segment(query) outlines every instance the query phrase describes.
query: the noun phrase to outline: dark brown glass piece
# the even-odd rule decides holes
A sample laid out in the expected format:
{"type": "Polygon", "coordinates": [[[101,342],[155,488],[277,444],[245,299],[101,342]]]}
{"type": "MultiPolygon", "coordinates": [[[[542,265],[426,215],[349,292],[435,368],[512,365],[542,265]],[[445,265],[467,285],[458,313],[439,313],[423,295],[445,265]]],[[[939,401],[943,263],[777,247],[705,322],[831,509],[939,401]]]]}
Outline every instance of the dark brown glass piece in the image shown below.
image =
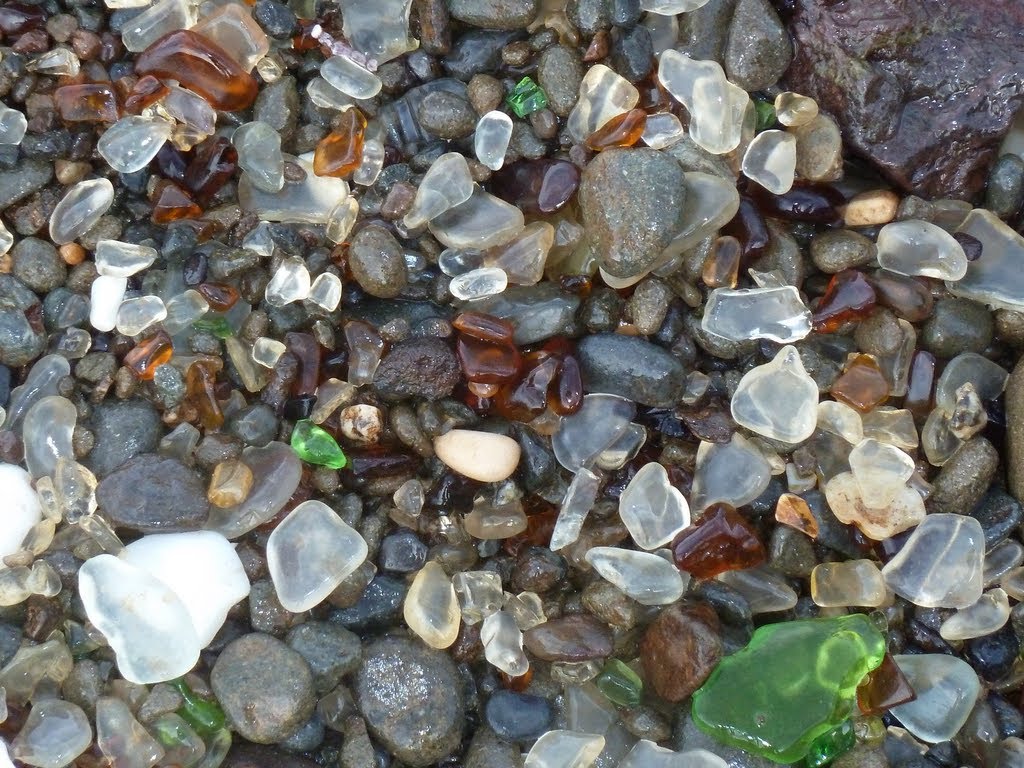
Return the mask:
{"type": "Polygon", "coordinates": [[[216,312],[224,312],[232,308],[239,298],[239,291],[233,286],[222,283],[202,283],[196,286],[196,290],[204,297],[212,310],[216,312]]]}
{"type": "Polygon", "coordinates": [[[520,354],[514,346],[480,341],[463,335],[456,343],[456,352],[465,377],[470,381],[485,384],[502,384],[514,378],[519,372],[522,361],[520,354]]]}
{"type": "Polygon", "coordinates": [[[583,395],[583,387],[581,373],[578,361],[573,355],[567,354],[562,359],[557,381],[558,381],[557,392],[553,391],[549,392],[548,406],[556,413],[563,416],[570,415],[577,412],[581,406],[583,395]]]}
{"type": "Polygon", "coordinates": [[[536,352],[527,357],[525,367],[528,371],[519,382],[502,389],[494,399],[495,405],[499,413],[507,418],[518,421],[527,422],[543,413],[548,406],[550,392],[560,367],[560,361],[554,356],[544,355],[540,358],[536,352]]]}
{"type": "Polygon", "coordinates": [[[623,148],[633,146],[640,138],[646,125],[647,114],[641,109],[633,109],[614,117],[603,126],[586,138],[585,145],[596,152],[612,148],[623,148]]]}
{"type": "Polygon", "coordinates": [[[238,158],[237,152],[227,137],[219,136],[203,143],[195,152],[185,174],[185,184],[200,205],[206,206],[212,197],[225,185],[235,172],[238,158]]]}
{"type": "Polygon", "coordinates": [[[292,386],[292,396],[297,397],[314,394],[318,384],[321,354],[321,349],[315,338],[310,334],[306,333],[290,332],[285,335],[284,342],[288,350],[298,361],[298,372],[292,386]]]}
{"type": "Polygon", "coordinates": [[[151,217],[154,224],[164,224],[183,219],[194,218],[202,214],[202,210],[190,197],[185,191],[170,181],[164,180],[158,183],[155,193],[153,213],[151,217]]]}
{"type": "Polygon", "coordinates": [[[142,341],[124,357],[123,364],[140,380],[153,380],[156,368],[168,361],[173,356],[173,348],[171,339],[165,331],[159,330],[156,334],[142,341]]]}
{"type": "Polygon", "coordinates": [[[46,12],[42,6],[32,5],[15,2],[6,2],[0,6],[0,32],[7,36],[17,36],[29,30],[43,27],[47,19],[46,12]]]}
{"type": "Polygon", "coordinates": [[[858,354],[848,364],[843,374],[838,377],[829,391],[835,399],[846,403],[860,412],[867,412],[886,401],[889,394],[889,385],[876,360],[872,355],[858,354]]]}
{"type": "Polygon", "coordinates": [[[115,122],[119,116],[116,94],[109,84],[80,84],[63,86],[56,89],[53,97],[57,113],[64,122],[115,122]]]}
{"type": "Polygon", "coordinates": [[[838,272],[831,278],[824,295],[817,304],[813,316],[814,329],[823,333],[833,333],[851,320],[859,320],[867,316],[876,305],[876,292],[863,273],[852,269],[838,272]]]}
{"type": "Polygon", "coordinates": [[[754,528],[732,507],[723,503],[711,505],[695,524],[681,533],[672,544],[674,560],[678,568],[697,578],[711,578],[726,571],[750,568],[765,562],[767,553],[754,528]]]}
{"type": "Polygon", "coordinates": [[[479,312],[467,311],[456,316],[452,323],[455,328],[466,335],[479,340],[497,343],[511,344],[514,331],[512,324],[502,319],[479,312]]]}
{"type": "Polygon", "coordinates": [[[196,360],[188,369],[186,373],[186,396],[188,401],[196,410],[201,425],[207,430],[217,430],[223,425],[224,416],[216,396],[216,373],[212,361],[202,360],[196,360]]]}
{"type": "Polygon", "coordinates": [[[862,715],[873,716],[885,714],[892,707],[912,701],[916,699],[916,693],[890,654],[886,653],[880,666],[866,675],[857,688],[857,702],[862,715]]]}
{"type": "Polygon", "coordinates": [[[761,212],[750,197],[743,195],[740,199],[740,205],[734,218],[723,227],[722,234],[734,236],[742,246],[743,254],[748,263],[763,255],[770,242],[770,236],[765,219],[761,212]]]}
{"type": "Polygon", "coordinates": [[[764,215],[785,220],[831,225],[838,225],[843,220],[837,209],[846,202],[843,195],[831,187],[824,185],[803,185],[795,186],[788,192],[782,195],[774,195],[758,185],[752,184],[750,188],[751,195],[764,215]]]}
{"type": "Polygon", "coordinates": [[[573,164],[565,160],[542,159],[516,162],[492,175],[491,191],[505,201],[517,206],[526,213],[552,213],[563,207],[574,195],[580,183],[580,170],[573,164]]]}
{"type": "Polygon", "coordinates": [[[248,73],[222,48],[203,36],[191,30],[178,30],[159,38],[136,58],[135,69],[139,75],[150,74],[163,79],[173,79],[207,99],[216,110],[235,111],[248,108],[255,100],[258,90],[256,80],[248,73]]]}

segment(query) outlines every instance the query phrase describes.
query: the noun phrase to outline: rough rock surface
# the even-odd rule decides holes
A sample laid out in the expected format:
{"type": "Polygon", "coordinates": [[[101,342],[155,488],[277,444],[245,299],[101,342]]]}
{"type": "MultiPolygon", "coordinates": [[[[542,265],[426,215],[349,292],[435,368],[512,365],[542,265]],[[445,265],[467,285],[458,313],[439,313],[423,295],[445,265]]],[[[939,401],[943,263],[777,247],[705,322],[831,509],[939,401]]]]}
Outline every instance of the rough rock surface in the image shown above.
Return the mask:
{"type": "Polygon", "coordinates": [[[913,0],[862,0],[838,3],[827,0],[796,0],[789,27],[795,42],[795,57],[784,81],[787,87],[815,98],[822,109],[838,117],[847,145],[870,160],[897,184],[924,197],[977,198],[1000,141],[1024,97],[1024,3],[984,0],[968,3],[942,3],[913,0]]]}

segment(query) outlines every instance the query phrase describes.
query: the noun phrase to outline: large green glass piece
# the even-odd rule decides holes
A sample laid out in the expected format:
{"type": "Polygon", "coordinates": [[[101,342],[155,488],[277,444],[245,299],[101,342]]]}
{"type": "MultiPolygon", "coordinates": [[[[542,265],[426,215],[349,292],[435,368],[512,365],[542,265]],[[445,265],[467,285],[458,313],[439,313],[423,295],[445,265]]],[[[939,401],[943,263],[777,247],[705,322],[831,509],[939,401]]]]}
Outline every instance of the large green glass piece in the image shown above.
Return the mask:
{"type": "Polygon", "coordinates": [[[793,763],[806,757],[814,740],[838,727],[856,711],[855,690],[865,675],[879,666],[885,655],[885,638],[863,613],[832,618],[805,620],[768,625],[757,629],[747,647],[722,660],[702,688],[694,694],[692,710],[695,723],[704,731],[723,743],[742,748],[779,763],[793,763]]]}
{"type": "Polygon", "coordinates": [[[596,687],[612,702],[617,705],[627,707],[634,707],[640,704],[643,685],[641,679],[629,666],[617,659],[611,659],[606,664],[602,671],[595,680],[596,687]]]}
{"type": "Polygon", "coordinates": [[[334,438],[329,433],[306,418],[295,423],[291,438],[291,446],[302,461],[337,469],[343,468],[347,462],[345,455],[334,438]]]}
{"type": "Polygon", "coordinates": [[[541,87],[529,77],[523,77],[506,97],[506,103],[518,117],[523,118],[548,106],[548,99],[541,87]]]}
{"type": "Polygon", "coordinates": [[[834,729],[816,738],[811,744],[805,760],[805,768],[821,768],[853,748],[856,742],[855,731],[851,720],[846,720],[834,729]]]}
{"type": "Polygon", "coordinates": [[[202,697],[195,693],[182,677],[171,681],[171,685],[177,690],[184,700],[183,706],[177,710],[177,714],[202,736],[210,736],[225,728],[226,718],[224,712],[215,700],[202,697]]]}

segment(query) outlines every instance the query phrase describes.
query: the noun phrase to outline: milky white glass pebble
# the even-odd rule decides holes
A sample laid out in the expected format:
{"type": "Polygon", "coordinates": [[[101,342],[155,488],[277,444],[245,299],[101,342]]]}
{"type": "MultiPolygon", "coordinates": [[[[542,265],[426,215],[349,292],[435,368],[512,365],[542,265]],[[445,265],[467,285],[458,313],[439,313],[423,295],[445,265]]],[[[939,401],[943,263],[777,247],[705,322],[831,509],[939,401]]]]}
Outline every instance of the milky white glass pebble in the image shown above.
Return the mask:
{"type": "Polygon", "coordinates": [[[5,105],[0,105],[0,144],[11,145],[20,144],[27,130],[27,117],[20,111],[5,105]]]}
{"type": "Polygon", "coordinates": [[[713,154],[724,154],[735,149],[740,144],[745,114],[750,101],[748,94],[727,80],[723,69],[718,62],[694,59],[683,53],[670,49],[663,52],[659,60],[658,78],[672,96],[686,107],[691,116],[689,130],[691,138],[704,149],[713,154]]]}
{"type": "Polygon", "coordinates": [[[127,287],[127,279],[123,277],[112,277],[101,275],[92,282],[90,300],[90,323],[97,331],[108,332],[113,330],[117,323],[118,311],[123,300],[127,287]]]}
{"type": "Polygon", "coordinates": [[[108,179],[102,178],[79,182],[70,188],[55,208],[49,219],[49,231],[51,239],[57,246],[72,242],[89,230],[110,207],[113,201],[114,187],[108,179]]]}
{"type": "Polygon", "coordinates": [[[268,539],[266,549],[268,568],[280,602],[289,611],[299,613],[309,610],[319,604],[350,574],[365,560],[368,552],[367,544],[359,534],[339,517],[337,513],[321,501],[310,500],[296,506],[274,530],[268,539]]]}
{"type": "Polygon", "coordinates": [[[841,472],[830,478],[824,488],[825,496],[834,515],[842,522],[855,525],[868,537],[877,541],[882,541],[917,525],[924,519],[926,512],[923,498],[918,491],[906,484],[889,486],[885,495],[891,494],[890,500],[880,507],[869,506],[861,497],[861,485],[851,472],[841,472]]]}
{"type": "Polygon", "coordinates": [[[965,724],[981,692],[981,687],[977,675],[968,663],[956,657],[940,654],[921,654],[917,655],[895,655],[894,659],[900,670],[907,678],[916,695],[915,701],[892,707],[890,711],[909,732],[919,739],[928,743],[936,743],[952,739],[965,724]]]}
{"type": "Polygon", "coordinates": [[[796,146],[796,139],[793,135],[781,130],[765,130],[755,136],[748,146],[744,154],[741,167],[743,174],[775,195],[783,195],[791,189],[794,181],[797,157],[796,146]]]}
{"type": "Polygon", "coordinates": [[[483,267],[460,275],[452,279],[449,285],[449,290],[454,298],[461,300],[470,301],[487,297],[503,292],[508,286],[508,276],[503,269],[495,267],[483,267]]]}
{"type": "Polygon", "coordinates": [[[906,484],[915,470],[914,461],[908,454],[896,447],[871,438],[867,438],[858,443],[852,450],[849,456],[850,467],[859,488],[861,498],[867,506],[876,508],[888,505],[906,484]]]}
{"type": "Polygon", "coordinates": [[[682,596],[686,585],[683,575],[673,563],[655,554],[613,547],[597,546],[587,551],[585,559],[601,576],[627,595],[643,605],[666,605],[674,602],[682,596]]]}
{"type": "Polygon", "coordinates": [[[370,99],[381,91],[382,84],[379,77],[345,56],[331,56],[321,65],[320,74],[326,81],[339,90],[355,99],[370,99]]]}
{"type": "Polygon", "coordinates": [[[311,286],[311,279],[304,261],[296,256],[283,259],[265,289],[266,300],[273,306],[281,307],[293,302],[303,300],[309,297],[311,286]]]}
{"type": "Polygon", "coordinates": [[[12,743],[10,753],[14,759],[38,768],[62,768],[70,764],[89,747],[92,740],[92,731],[86,713],[76,704],[58,699],[46,699],[34,703],[21,730],[12,743]]]}
{"type": "Polygon", "coordinates": [[[951,234],[932,223],[919,220],[906,220],[886,224],[879,232],[877,239],[877,260],[882,268],[904,275],[919,276],[955,281],[964,277],[969,265],[962,247],[951,234]]]}
{"type": "Polygon", "coordinates": [[[342,295],[342,282],[338,276],[329,272],[323,272],[313,282],[310,289],[308,300],[316,304],[323,309],[329,312],[334,311],[339,305],[342,295]]]}
{"type": "Polygon", "coordinates": [[[525,758],[524,768],[589,768],[605,748],[605,737],[600,735],[563,730],[552,730],[543,734],[534,744],[525,758]]]}
{"type": "Polygon", "coordinates": [[[126,115],[110,126],[99,139],[96,147],[98,152],[112,168],[120,173],[135,173],[148,165],[171,136],[173,126],[170,122],[158,117],[146,117],[138,115],[126,115]]]}
{"type": "Polygon", "coordinates": [[[477,160],[492,170],[498,170],[503,166],[505,154],[511,138],[513,126],[511,118],[506,114],[496,109],[482,116],[476,126],[474,137],[474,149],[477,160]]]}
{"type": "Polygon", "coordinates": [[[127,278],[151,266],[156,259],[158,254],[155,248],[147,246],[107,239],[97,241],[95,252],[95,262],[98,275],[119,278],[127,278]]]}
{"type": "Polygon", "coordinates": [[[446,574],[442,566],[435,561],[429,561],[416,574],[406,594],[403,606],[403,616],[408,627],[426,644],[437,649],[447,648],[455,642],[460,627],[461,613],[457,596],[450,577],[446,574]]]}
{"type": "Polygon", "coordinates": [[[799,443],[809,438],[813,432],[817,421],[818,387],[806,371],[796,347],[786,346],[781,349],[771,361],[750,370],[741,379],[731,400],[731,412],[737,423],[764,437],[788,443],[799,443]]]}
{"type": "Polygon", "coordinates": [[[622,493],[619,500],[619,516],[637,545],[648,551],[665,545],[674,539],[678,533],[690,525],[690,511],[686,500],[678,489],[671,485],[666,469],[659,462],[648,462],[636,473],[622,493]]]}
{"type": "Polygon", "coordinates": [[[42,518],[42,512],[38,496],[32,486],[30,474],[16,464],[0,463],[0,495],[4,500],[3,523],[0,527],[0,559],[13,554],[19,550],[26,536],[42,518]]]}
{"type": "Polygon", "coordinates": [[[167,317],[167,311],[163,301],[158,296],[150,295],[124,300],[117,311],[116,328],[118,332],[127,336],[136,336],[167,317]]]}

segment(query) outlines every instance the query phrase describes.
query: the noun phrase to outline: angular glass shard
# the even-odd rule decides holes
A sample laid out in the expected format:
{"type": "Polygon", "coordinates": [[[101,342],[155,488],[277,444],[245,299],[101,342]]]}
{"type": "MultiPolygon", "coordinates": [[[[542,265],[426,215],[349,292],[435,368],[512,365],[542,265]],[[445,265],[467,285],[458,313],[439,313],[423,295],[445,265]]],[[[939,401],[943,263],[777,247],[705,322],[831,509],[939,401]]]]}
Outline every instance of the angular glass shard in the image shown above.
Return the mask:
{"type": "Polygon", "coordinates": [[[627,595],[643,605],[664,605],[672,603],[679,599],[685,590],[687,581],[673,563],[655,554],[612,547],[599,546],[589,549],[584,558],[601,576],[627,595]]]}
{"type": "Polygon", "coordinates": [[[919,524],[925,517],[924,500],[916,490],[904,484],[896,489],[892,499],[881,507],[869,507],[861,497],[861,487],[852,472],[842,472],[830,479],[823,489],[833,514],[842,522],[855,525],[868,537],[877,541],[881,541],[919,524]]]}
{"type": "Polygon", "coordinates": [[[503,292],[508,287],[508,277],[504,270],[494,267],[485,267],[467,272],[452,279],[449,285],[449,290],[454,298],[459,300],[470,301],[487,297],[503,292]]]}
{"type": "Polygon", "coordinates": [[[578,538],[587,516],[595,503],[602,480],[601,476],[581,466],[575,474],[565,493],[552,534],[550,545],[551,551],[557,551],[575,542],[578,538]]]}
{"type": "Polygon", "coordinates": [[[308,500],[299,505],[287,515],[271,534],[267,542],[267,561],[272,580],[282,605],[288,610],[297,613],[309,610],[321,602],[350,574],[366,559],[368,551],[366,541],[322,501],[308,500]]]}
{"type": "Polygon", "coordinates": [[[87,715],[78,705],[58,699],[48,699],[34,703],[21,730],[12,743],[10,753],[14,759],[39,768],[61,768],[74,762],[89,746],[92,741],[92,732],[87,715]]]}
{"type": "Polygon", "coordinates": [[[793,135],[781,130],[766,130],[755,136],[744,153],[741,168],[744,175],[774,194],[781,195],[789,191],[792,187],[795,175],[797,154],[796,139],[793,135]]]}
{"type": "Polygon", "coordinates": [[[338,276],[329,272],[323,272],[313,282],[307,299],[330,313],[337,309],[342,296],[342,282],[338,276]]]}
{"type": "Polygon", "coordinates": [[[410,25],[409,20],[411,0],[342,0],[343,35],[355,49],[373,60],[373,69],[378,64],[386,62],[416,48],[419,43],[409,35],[410,25]]]}
{"type": "Polygon", "coordinates": [[[595,393],[584,396],[580,409],[577,413],[562,418],[558,430],[552,438],[552,447],[556,458],[562,466],[572,472],[584,467],[592,466],[596,459],[625,433],[636,413],[635,403],[617,395],[595,393]]]}
{"type": "Polygon", "coordinates": [[[496,109],[482,116],[476,126],[474,138],[474,149],[477,160],[492,170],[497,171],[503,166],[505,154],[511,138],[513,125],[510,116],[496,109]]]}
{"type": "Polygon", "coordinates": [[[440,156],[428,169],[419,186],[410,210],[403,219],[403,224],[410,229],[415,229],[435,219],[445,212],[468,201],[474,193],[475,186],[465,156],[456,152],[450,152],[440,156]]]}
{"type": "Polygon", "coordinates": [[[731,413],[737,423],[764,437],[788,443],[799,443],[809,438],[813,433],[817,422],[818,387],[806,371],[795,347],[786,346],[778,352],[773,360],[750,370],[741,379],[731,400],[731,413]]]}
{"type": "Polygon", "coordinates": [[[639,100],[639,92],[633,84],[608,67],[602,64],[594,64],[586,73],[580,85],[579,99],[567,118],[566,125],[570,135],[576,142],[583,143],[586,138],[605,125],[609,120],[634,108],[639,100]]]}
{"type": "Polygon", "coordinates": [[[461,613],[457,596],[451,579],[437,561],[430,561],[425,564],[416,575],[406,595],[403,608],[403,616],[410,630],[428,645],[438,649],[448,648],[457,639],[461,618],[461,613]]]}
{"type": "Polygon", "coordinates": [[[79,572],[79,592],[89,620],[104,636],[116,655],[118,670],[125,679],[138,684],[147,684],[169,680],[185,674],[197,663],[202,648],[187,608],[180,598],[163,582],[140,568],[108,554],[102,554],[85,561],[79,572]]]}
{"type": "Polygon", "coordinates": [[[97,241],[95,252],[95,261],[98,273],[105,276],[120,278],[129,277],[148,267],[156,260],[158,254],[155,248],[113,240],[106,239],[97,241]]]}
{"type": "Polygon", "coordinates": [[[1010,607],[1007,594],[1003,589],[997,588],[984,593],[980,599],[972,605],[959,610],[940,625],[939,632],[942,638],[948,641],[961,641],[989,635],[1001,629],[1010,618],[1010,607]]]}
{"type": "Polygon", "coordinates": [[[457,573],[453,576],[453,585],[460,604],[463,621],[467,624],[476,624],[502,608],[503,592],[500,574],[489,571],[469,571],[457,573]]]}
{"type": "Polygon", "coordinates": [[[188,89],[171,85],[166,96],[160,102],[161,109],[181,125],[175,127],[171,141],[181,150],[186,151],[214,133],[217,118],[216,111],[205,98],[188,89]]]}
{"type": "Polygon", "coordinates": [[[112,183],[107,179],[101,178],[79,182],[70,188],[58,203],[49,219],[49,231],[51,240],[58,245],[66,244],[74,241],[87,232],[111,206],[114,192],[112,183]]]}
{"type": "Polygon", "coordinates": [[[965,608],[976,602],[982,596],[982,575],[985,546],[984,531],[976,518],[954,514],[937,513],[926,516],[894,558],[885,565],[882,571],[887,584],[894,592],[915,605],[924,607],[965,608]]]}
{"type": "Polygon", "coordinates": [[[293,257],[283,259],[265,289],[265,299],[273,306],[282,307],[290,303],[303,300],[309,297],[311,289],[311,282],[309,273],[304,261],[300,258],[293,257]]]}
{"type": "Polygon", "coordinates": [[[898,409],[886,407],[880,407],[862,415],[863,436],[893,445],[908,452],[918,446],[919,440],[912,413],[905,409],[898,409]]]}
{"type": "Polygon", "coordinates": [[[302,464],[291,447],[281,442],[273,441],[262,447],[248,447],[243,450],[241,460],[252,471],[255,481],[246,499],[236,506],[225,508],[212,508],[206,528],[219,532],[231,540],[269,521],[281,510],[295,491],[302,474],[302,464]]]}
{"type": "Polygon", "coordinates": [[[719,288],[710,292],[700,325],[706,332],[735,341],[741,341],[764,338],[785,344],[801,340],[809,334],[812,327],[810,311],[801,300],[798,289],[793,286],[775,288],[733,289],[719,288]]]}
{"type": "Polygon", "coordinates": [[[520,630],[525,631],[546,622],[547,618],[544,611],[543,602],[535,592],[521,592],[517,596],[506,592],[503,610],[511,614],[520,630]]]}
{"type": "Polygon", "coordinates": [[[199,8],[186,0],[159,0],[143,12],[133,17],[124,27],[121,32],[122,43],[128,51],[137,53],[143,51],[159,38],[173,31],[190,28],[197,22],[199,8]]]}
{"type": "Polygon", "coordinates": [[[384,350],[384,342],[377,330],[370,324],[360,321],[350,321],[345,324],[344,331],[350,355],[348,375],[348,383],[355,386],[363,386],[370,383],[379,364],[384,350]]]}
{"type": "Polygon", "coordinates": [[[167,311],[163,301],[157,296],[150,295],[129,299],[122,302],[118,310],[115,326],[118,332],[130,337],[140,334],[153,325],[160,322],[166,318],[167,311]]]}
{"type": "Polygon", "coordinates": [[[876,607],[881,605],[887,600],[887,591],[885,583],[878,566],[871,560],[862,559],[839,562],[822,563],[814,567],[810,576],[811,595],[815,604],[822,607],[876,607]]]}
{"type": "Polygon", "coordinates": [[[247,174],[251,184],[260,190],[272,194],[280,192],[284,184],[284,157],[281,151],[281,136],[268,124],[256,121],[240,125],[232,135],[232,143],[238,153],[238,166],[247,174]]]}
{"type": "Polygon", "coordinates": [[[96,149],[112,168],[120,173],[134,173],[148,165],[171,136],[172,124],[168,121],[158,117],[145,117],[137,115],[126,115],[109,127],[98,140],[96,149]]]}
{"type": "Polygon", "coordinates": [[[713,504],[721,502],[736,508],[742,507],[755,499],[767,488],[771,478],[771,468],[761,452],[737,431],[732,436],[729,443],[713,443],[701,441],[697,454],[691,493],[691,511],[701,512],[713,504]]]}
{"type": "Polygon", "coordinates": [[[910,276],[921,276],[953,281],[963,278],[968,268],[968,262],[961,245],[952,235],[932,223],[920,220],[905,220],[889,223],[882,227],[877,238],[877,261],[883,269],[910,276]]]}
{"type": "Polygon", "coordinates": [[[894,661],[906,677],[917,696],[916,700],[893,707],[891,712],[909,732],[917,738],[930,743],[936,743],[952,739],[965,724],[981,692],[981,686],[977,675],[969,664],[957,657],[939,654],[922,654],[918,655],[894,655],[894,661]]]}
{"type": "Polygon", "coordinates": [[[359,202],[352,197],[347,197],[332,210],[327,219],[326,223],[325,234],[330,241],[337,244],[345,241],[350,233],[358,217],[359,211],[359,202]]]}
{"type": "Polygon", "coordinates": [[[506,244],[485,251],[483,255],[483,266],[501,268],[506,273],[508,282],[518,285],[533,285],[539,282],[543,276],[545,264],[555,238],[555,231],[552,225],[546,222],[534,222],[527,225],[519,234],[506,244]]]}
{"type": "Polygon", "coordinates": [[[331,56],[321,65],[320,73],[324,80],[343,93],[355,99],[363,100],[372,98],[380,92],[382,85],[379,77],[345,56],[331,56]]]}
{"type": "Polygon", "coordinates": [[[678,117],[670,113],[656,113],[648,116],[641,139],[648,146],[655,149],[662,149],[678,142],[685,131],[678,117]]]}
{"type": "Polygon", "coordinates": [[[534,744],[524,760],[524,768],[589,768],[605,748],[605,736],[564,730],[551,730],[542,735],[534,744]]]}
{"type": "Polygon", "coordinates": [[[691,138],[701,147],[712,154],[724,154],[737,148],[741,140],[744,115],[750,100],[748,94],[727,80],[723,69],[717,62],[697,60],[671,49],[662,53],[659,63],[658,79],[673,97],[687,108],[691,116],[689,130],[691,138]]]}
{"type": "Polygon", "coordinates": [[[112,696],[101,696],[96,703],[96,743],[102,755],[120,768],[149,768],[159,762],[166,753],[163,748],[135,718],[127,705],[119,698],[112,696]]]}
{"type": "Polygon", "coordinates": [[[841,436],[846,442],[855,445],[865,438],[861,414],[854,409],[844,403],[828,400],[819,402],[817,409],[817,428],[841,436]]]}
{"type": "MultiPolygon", "coordinates": [[[[299,157],[288,156],[283,159],[295,164],[306,174],[302,181],[285,183],[277,193],[260,188],[248,172],[242,175],[238,186],[239,203],[244,211],[255,213],[264,221],[319,224],[327,222],[334,208],[348,196],[349,186],[343,179],[327,176],[316,176],[312,164],[313,156],[311,152],[299,157]]],[[[268,177],[266,183],[269,187],[274,178],[268,177]]],[[[238,164],[245,170],[241,160],[242,152],[238,164]]]]}
{"type": "Polygon", "coordinates": [[[715,578],[741,594],[746,600],[753,614],[770,613],[792,609],[797,603],[798,595],[781,575],[763,565],[753,568],[730,570],[720,574],[715,578]]]}
{"type": "Polygon", "coordinates": [[[649,462],[636,473],[622,493],[619,500],[619,516],[638,546],[649,551],[665,545],[674,539],[679,532],[690,525],[690,510],[685,498],[669,481],[667,471],[659,462],[649,462]]]}
{"type": "Polygon", "coordinates": [[[258,62],[270,52],[270,40],[259,24],[254,20],[251,11],[243,3],[231,2],[222,5],[199,21],[193,29],[216,44],[229,54],[248,74],[258,62]]]}
{"type": "Polygon", "coordinates": [[[344,111],[355,106],[355,100],[340,91],[321,77],[314,77],[309,83],[306,90],[310,98],[318,107],[340,111],[344,111]]]}
{"type": "Polygon", "coordinates": [[[916,468],[913,459],[897,447],[880,442],[872,438],[867,438],[857,444],[850,453],[849,463],[860,492],[860,498],[866,506],[873,508],[883,507],[891,503],[900,494],[916,468]]]}
{"type": "Polygon", "coordinates": [[[956,356],[948,363],[938,381],[935,391],[935,405],[950,413],[954,411],[957,399],[956,393],[963,384],[971,383],[980,399],[984,401],[994,400],[1003,392],[1009,375],[1005,369],[979,354],[972,352],[965,352],[956,356]]]}
{"type": "Polygon", "coordinates": [[[505,674],[516,677],[526,674],[529,668],[529,662],[523,650],[523,634],[512,615],[507,610],[498,610],[485,617],[480,628],[480,639],[483,646],[486,660],[505,674]]]}

